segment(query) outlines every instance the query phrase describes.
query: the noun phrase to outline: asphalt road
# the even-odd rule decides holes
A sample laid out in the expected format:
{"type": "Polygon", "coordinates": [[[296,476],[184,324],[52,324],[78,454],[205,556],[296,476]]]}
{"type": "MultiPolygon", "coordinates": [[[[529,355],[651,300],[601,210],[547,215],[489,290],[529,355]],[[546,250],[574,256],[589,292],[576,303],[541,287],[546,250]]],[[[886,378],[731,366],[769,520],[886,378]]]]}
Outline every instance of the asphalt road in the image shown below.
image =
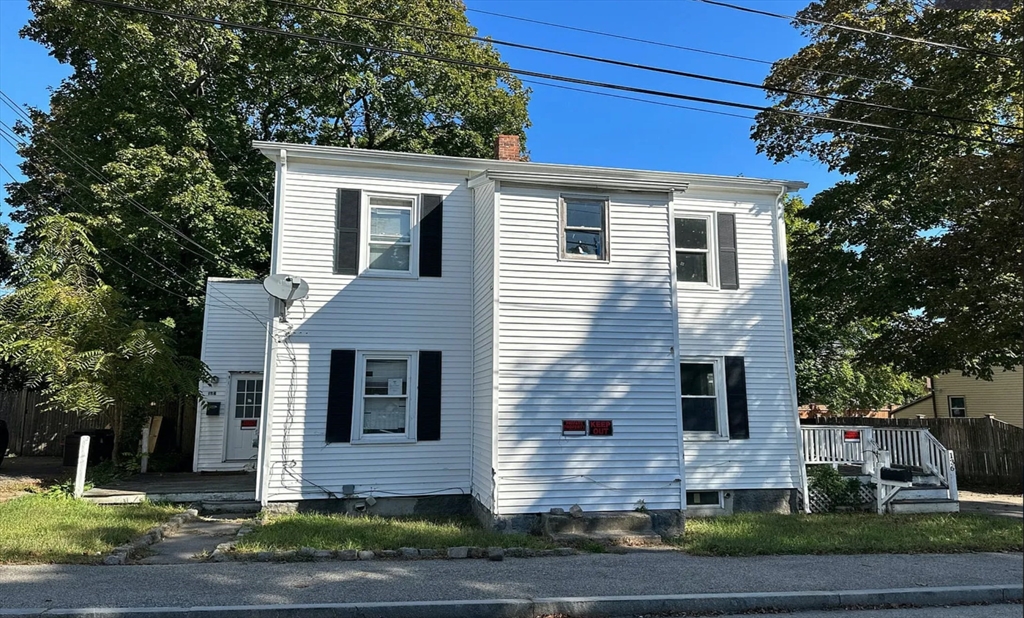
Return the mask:
{"type": "Polygon", "coordinates": [[[1024,576],[1022,554],[779,556],[737,558],[695,557],[665,550],[616,555],[605,554],[506,560],[500,563],[483,560],[437,560],[299,563],[207,563],[182,565],[80,566],[66,565],[0,566],[0,608],[37,607],[154,607],[332,603],[632,595],[650,595],[727,592],[814,591],[1004,584],[1020,584],[1024,576]]]}
{"type": "MultiPolygon", "coordinates": [[[[800,612],[783,614],[784,618],[1022,618],[1024,614],[1024,607],[1019,604],[1009,604],[1005,605],[996,605],[937,607],[906,609],[870,610],[855,611],[845,610],[800,612]]],[[[750,618],[750,614],[742,615],[720,616],[717,618],[750,618]]]]}

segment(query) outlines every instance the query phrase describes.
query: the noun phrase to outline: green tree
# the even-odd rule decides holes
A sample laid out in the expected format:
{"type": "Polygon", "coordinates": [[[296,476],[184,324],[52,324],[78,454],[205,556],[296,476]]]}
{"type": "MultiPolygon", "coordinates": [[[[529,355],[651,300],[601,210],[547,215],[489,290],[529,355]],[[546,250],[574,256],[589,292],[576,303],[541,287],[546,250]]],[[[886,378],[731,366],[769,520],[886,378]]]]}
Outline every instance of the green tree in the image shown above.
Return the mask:
{"type": "Polygon", "coordinates": [[[34,222],[37,243],[30,255],[18,266],[18,289],[0,298],[0,362],[22,373],[29,387],[42,389],[51,408],[86,415],[100,415],[114,430],[118,440],[126,423],[146,415],[153,404],[198,395],[198,384],[208,376],[202,364],[193,358],[180,356],[174,351],[171,322],[149,323],[136,319],[124,309],[124,298],[101,279],[96,249],[88,239],[87,220],[77,215],[49,215],[34,222]]]}
{"type": "Polygon", "coordinates": [[[835,293],[836,286],[832,265],[844,257],[846,252],[821,233],[818,225],[804,218],[806,207],[801,197],[789,196],[785,202],[795,360],[799,401],[801,405],[813,403],[824,405],[832,412],[841,414],[850,410],[877,409],[890,404],[900,404],[922,393],[922,383],[911,375],[895,369],[891,362],[876,361],[869,352],[878,334],[877,324],[873,320],[861,318],[850,321],[849,296],[835,293]]]}
{"type": "Polygon", "coordinates": [[[934,117],[938,115],[1018,127],[1022,124],[1024,9],[1017,1],[1011,10],[942,10],[918,1],[821,0],[800,11],[798,17],[983,50],[974,52],[801,22],[797,24],[811,42],[793,56],[776,62],[765,83],[811,94],[775,96],[773,109],[759,115],[753,134],[760,150],[777,161],[808,154],[847,178],[815,196],[806,213],[830,249],[817,258],[827,276],[813,296],[840,299],[834,323],[869,324],[877,335],[866,340],[862,355],[876,364],[893,363],[897,369],[922,376],[953,369],[985,377],[995,368],[1019,365],[1024,351],[1024,291],[1021,260],[1024,253],[1024,214],[1022,210],[1024,143],[1020,130],[934,117]],[[837,97],[934,114],[926,115],[818,98],[837,97]],[[838,124],[835,119],[900,127],[907,131],[838,124]],[[785,115],[783,111],[818,114],[822,119],[785,115]],[[836,73],[873,77],[878,81],[842,76],[836,73]]]}
{"type": "MultiPolygon", "coordinates": [[[[134,5],[207,16],[279,30],[297,31],[354,42],[354,47],[308,42],[275,35],[223,28],[63,0],[30,0],[34,16],[21,35],[46,46],[58,61],[69,64],[74,72],[52,94],[49,113],[36,110],[17,129],[29,142],[21,151],[26,182],[14,186],[10,196],[16,220],[30,225],[19,242],[24,251],[39,243],[32,224],[52,210],[89,216],[106,282],[123,294],[129,310],[150,321],[173,318],[182,353],[198,354],[203,290],[206,276],[261,276],[268,271],[273,166],[250,147],[253,139],[476,157],[489,156],[496,133],[525,134],[528,93],[512,74],[477,70],[369,50],[361,45],[383,46],[501,66],[497,52],[489,45],[449,36],[269,2],[138,0],[134,5]],[[187,298],[170,295],[152,286],[150,281],[187,298]],[[152,212],[170,225],[162,225],[144,211],[152,212]]],[[[318,0],[316,6],[470,34],[475,33],[458,1],[318,0]]]]}

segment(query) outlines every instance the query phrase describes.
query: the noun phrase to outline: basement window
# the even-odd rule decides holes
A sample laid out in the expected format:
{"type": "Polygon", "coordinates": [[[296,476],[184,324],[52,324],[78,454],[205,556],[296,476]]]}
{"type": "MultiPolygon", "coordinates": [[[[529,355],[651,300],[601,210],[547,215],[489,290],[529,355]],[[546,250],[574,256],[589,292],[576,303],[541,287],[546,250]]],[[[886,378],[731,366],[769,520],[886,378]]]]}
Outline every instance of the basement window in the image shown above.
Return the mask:
{"type": "Polygon", "coordinates": [[[686,494],[686,506],[704,506],[721,507],[721,492],[717,491],[688,491],[686,494]]]}

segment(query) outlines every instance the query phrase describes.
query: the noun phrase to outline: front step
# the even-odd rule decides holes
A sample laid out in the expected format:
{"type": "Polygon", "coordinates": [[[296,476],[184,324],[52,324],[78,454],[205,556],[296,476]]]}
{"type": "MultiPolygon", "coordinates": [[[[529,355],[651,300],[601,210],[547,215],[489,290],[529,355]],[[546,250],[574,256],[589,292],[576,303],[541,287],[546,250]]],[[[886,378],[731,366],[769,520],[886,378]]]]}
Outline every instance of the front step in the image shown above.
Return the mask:
{"type": "Polygon", "coordinates": [[[199,510],[201,514],[221,514],[225,513],[240,514],[255,514],[260,512],[262,507],[260,503],[252,500],[204,500],[199,503],[199,510]]]}
{"type": "Polygon", "coordinates": [[[948,489],[943,486],[914,485],[913,487],[901,489],[896,496],[896,500],[947,500],[949,496],[948,489]]]}
{"type": "Polygon", "coordinates": [[[944,513],[958,513],[960,510],[958,501],[946,499],[899,499],[905,489],[901,491],[895,499],[888,504],[890,512],[894,514],[944,513]]]}

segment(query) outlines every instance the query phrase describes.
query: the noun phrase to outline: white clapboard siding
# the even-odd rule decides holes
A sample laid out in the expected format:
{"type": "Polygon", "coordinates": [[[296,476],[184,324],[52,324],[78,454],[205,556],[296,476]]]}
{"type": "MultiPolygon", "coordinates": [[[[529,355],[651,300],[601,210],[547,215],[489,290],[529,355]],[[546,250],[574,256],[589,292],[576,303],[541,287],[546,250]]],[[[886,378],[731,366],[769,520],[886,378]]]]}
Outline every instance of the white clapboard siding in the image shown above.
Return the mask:
{"type": "Polygon", "coordinates": [[[473,448],[472,493],[482,506],[489,510],[493,510],[492,447],[492,426],[494,378],[495,369],[494,365],[493,342],[495,336],[493,315],[494,293],[494,182],[487,182],[475,188],[474,241],[474,300],[473,431],[473,448]]]}
{"type": "Polygon", "coordinates": [[[684,436],[686,489],[691,491],[737,489],[797,488],[801,486],[797,444],[799,430],[796,425],[786,346],[786,328],[772,208],[774,196],[729,195],[720,197],[688,191],[683,199],[676,199],[673,205],[675,217],[691,212],[726,212],[735,214],[739,277],[739,290],[702,290],[680,287],[678,293],[680,356],[743,356],[745,363],[750,438],[746,440],[702,440],[684,436]]]}
{"type": "Polygon", "coordinates": [[[328,497],[324,489],[340,496],[343,485],[354,485],[356,494],[382,496],[463,494],[471,492],[473,325],[473,198],[464,175],[364,168],[289,160],[283,205],[280,272],[302,276],[310,285],[309,297],[291,308],[288,325],[277,325],[277,333],[292,332],[285,343],[276,344],[272,418],[267,455],[267,501],[328,497]],[[337,349],[410,351],[439,350],[443,352],[441,440],[405,444],[325,444],[325,432],[331,350],[337,349]],[[338,187],[412,195],[435,194],[444,196],[443,276],[439,278],[395,279],[333,275],[335,200],[338,187]]]}
{"type": "Polygon", "coordinates": [[[231,417],[230,402],[231,372],[264,372],[266,339],[266,322],[270,312],[270,299],[260,282],[249,280],[228,280],[210,278],[207,283],[201,359],[218,380],[216,384],[202,384],[201,389],[207,401],[221,403],[220,416],[206,416],[203,403],[198,406],[194,470],[199,471],[215,471],[240,470],[250,462],[225,461],[225,419],[231,417]]]}
{"type": "Polygon", "coordinates": [[[672,303],[667,197],[654,195],[611,194],[610,210],[610,264],[559,259],[559,190],[501,184],[499,192],[499,397],[497,476],[498,511],[501,515],[544,511],[577,503],[586,510],[631,510],[641,498],[652,509],[680,508],[679,457],[672,303]],[[613,420],[613,437],[564,437],[561,432],[562,419],[613,420]]]}

